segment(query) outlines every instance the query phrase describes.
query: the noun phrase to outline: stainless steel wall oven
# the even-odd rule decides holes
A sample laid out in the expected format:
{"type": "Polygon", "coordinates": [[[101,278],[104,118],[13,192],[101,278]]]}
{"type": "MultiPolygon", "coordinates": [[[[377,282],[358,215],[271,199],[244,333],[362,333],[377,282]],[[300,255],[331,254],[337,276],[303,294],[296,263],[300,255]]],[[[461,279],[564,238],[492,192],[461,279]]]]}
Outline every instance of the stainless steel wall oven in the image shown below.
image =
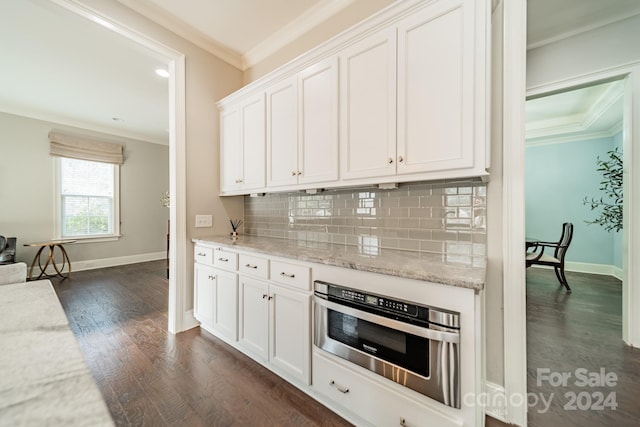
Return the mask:
{"type": "Polygon", "coordinates": [[[460,382],[459,313],[365,292],[321,281],[314,281],[314,346],[361,366],[400,384],[452,407],[460,408],[460,382]]]}

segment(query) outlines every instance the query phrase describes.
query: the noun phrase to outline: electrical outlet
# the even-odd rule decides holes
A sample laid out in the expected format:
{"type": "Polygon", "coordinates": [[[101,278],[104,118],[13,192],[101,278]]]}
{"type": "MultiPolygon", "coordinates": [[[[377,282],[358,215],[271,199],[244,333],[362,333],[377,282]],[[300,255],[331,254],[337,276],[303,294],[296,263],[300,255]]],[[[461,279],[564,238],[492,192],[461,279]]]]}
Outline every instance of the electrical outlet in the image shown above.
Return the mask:
{"type": "Polygon", "coordinates": [[[195,222],[195,227],[212,227],[212,215],[196,215],[195,222]]]}

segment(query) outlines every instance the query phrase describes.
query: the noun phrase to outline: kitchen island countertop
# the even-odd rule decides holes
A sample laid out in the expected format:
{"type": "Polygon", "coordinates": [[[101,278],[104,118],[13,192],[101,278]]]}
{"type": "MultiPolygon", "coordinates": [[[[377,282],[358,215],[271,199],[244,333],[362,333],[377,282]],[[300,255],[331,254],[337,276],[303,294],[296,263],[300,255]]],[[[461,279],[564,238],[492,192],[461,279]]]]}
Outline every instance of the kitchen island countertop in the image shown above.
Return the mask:
{"type": "Polygon", "coordinates": [[[235,249],[262,254],[370,272],[479,290],[483,290],[486,270],[484,261],[481,265],[474,265],[463,257],[444,254],[389,249],[372,246],[362,246],[255,236],[241,236],[234,240],[227,236],[206,236],[192,239],[195,244],[206,244],[231,249],[235,249]]]}
{"type": "Polygon", "coordinates": [[[100,392],[86,363],[57,296],[49,280],[41,280],[0,286],[0,394],[0,424],[10,426],[114,426],[113,422],[100,392]]]}

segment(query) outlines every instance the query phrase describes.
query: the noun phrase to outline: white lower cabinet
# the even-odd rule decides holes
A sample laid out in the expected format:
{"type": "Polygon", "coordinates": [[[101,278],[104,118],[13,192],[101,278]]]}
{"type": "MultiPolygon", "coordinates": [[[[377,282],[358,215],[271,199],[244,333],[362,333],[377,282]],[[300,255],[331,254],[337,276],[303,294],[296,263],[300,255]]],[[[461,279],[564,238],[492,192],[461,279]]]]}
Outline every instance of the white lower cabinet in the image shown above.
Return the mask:
{"type": "Polygon", "coordinates": [[[216,275],[216,270],[212,267],[205,265],[196,263],[194,270],[194,316],[201,324],[206,329],[213,329],[213,324],[214,298],[216,275]]]}
{"type": "Polygon", "coordinates": [[[313,353],[313,386],[314,390],[337,404],[343,412],[350,413],[358,425],[411,427],[416,426],[461,427],[465,424],[462,419],[436,410],[407,396],[402,395],[359,373],[352,367],[348,369],[341,364],[334,361],[318,352],[313,353]]]}
{"type": "Polygon", "coordinates": [[[311,337],[310,333],[311,323],[311,295],[270,284],[270,313],[269,318],[270,340],[270,349],[269,354],[271,363],[281,370],[306,384],[310,384],[310,357],[311,337]]]}
{"type": "Polygon", "coordinates": [[[269,362],[276,369],[289,377],[306,384],[310,384],[310,348],[311,344],[310,331],[311,294],[289,289],[261,280],[241,275],[239,281],[240,285],[239,312],[240,321],[239,336],[239,345],[248,352],[265,362],[269,362]]]}
{"type": "Polygon", "coordinates": [[[267,282],[244,276],[240,276],[239,283],[239,345],[252,354],[264,361],[268,360],[269,329],[268,320],[269,307],[268,300],[268,286],[267,282]]]}
{"type": "Polygon", "coordinates": [[[238,321],[237,316],[237,303],[238,299],[237,274],[225,271],[206,265],[195,263],[194,316],[200,322],[202,327],[210,331],[214,331],[233,341],[237,340],[238,321]]]}
{"type": "Polygon", "coordinates": [[[216,270],[216,282],[214,292],[213,329],[222,335],[234,341],[237,341],[238,321],[238,314],[237,310],[238,304],[238,278],[237,274],[220,270],[216,270]]]}

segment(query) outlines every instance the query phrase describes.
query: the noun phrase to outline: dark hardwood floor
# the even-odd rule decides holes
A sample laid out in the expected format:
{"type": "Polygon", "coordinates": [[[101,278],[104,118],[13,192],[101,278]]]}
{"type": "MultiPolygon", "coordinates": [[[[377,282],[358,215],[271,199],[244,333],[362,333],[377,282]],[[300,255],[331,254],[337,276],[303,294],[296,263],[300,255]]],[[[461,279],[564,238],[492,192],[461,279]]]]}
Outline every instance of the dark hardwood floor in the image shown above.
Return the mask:
{"type": "Polygon", "coordinates": [[[527,330],[529,407],[528,420],[529,427],[605,427],[640,427],[640,350],[625,345],[621,338],[622,287],[620,281],[612,277],[579,273],[566,273],[573,292],[568,294],[559,284],[552,270],[529,268],[527,272],[527,330]],[[535,404],[542,394],[546,401],[552,401],[547,411],[541,400],[535,404]],[[609,379],[609,385],[603,385],[596,380],[609,379]],[[582,381],[585,375],[595,381],[582,381]],[[564,373],[566,381],[559,379],[564,373]],[[613,409],[614,398],[618,406],[613,409]]]}
{"type": "Polygon", "coordinates": [[[208,333],[197,328],[175,335],[167,333],[167,316],[168,286],[164,261],[143,263],[89,271],[75,272],[66,281],[52,280],[68,319],[115,422],[119,426],[350,426],[343,419],[271,372],[208,333]]]}
{"type": "MultiPolygon", "coordinates": [[[[271,372],[210,334],[197,328],[175,335],[167,333],[167,282],[164,260],[74,273],[66,280],[53,282],[73,330],[116,424],[120,426],[161,426],[166,425],[205,426],[349,426],[347,422],[271,372]]],[[[552,271],[532,268],[527,271],[528,380],[530,396],[541,394],[552,403],[547,410],[542,402],[529,408],[529,427],[640,426],[640,350],[630,348],[621,341],[621,287],[619,281],[605,276],[568,273],[568,279],[574,291],[570,295],[559,287],[552,271]],[[583,368],[588,373],[612,372],[617,376],[616,386],[610,387],[575,386],[577,368],[583,368]],[[539,369],[548,369],[549,374],[570,373],[567,385],[555,387],[544,381],[538,387],[539,369]],[[605,396],[615,392],[617,407],[614,411],[603,401],[603,410],[583,409],[597,403],[599,391],[605,396]],[[574,402],[576,410],[565,393],[573,393],[582,400],[574,402]]],[[[486,425],[497,426],[504,424],[489,418],[486,425]]]]}

